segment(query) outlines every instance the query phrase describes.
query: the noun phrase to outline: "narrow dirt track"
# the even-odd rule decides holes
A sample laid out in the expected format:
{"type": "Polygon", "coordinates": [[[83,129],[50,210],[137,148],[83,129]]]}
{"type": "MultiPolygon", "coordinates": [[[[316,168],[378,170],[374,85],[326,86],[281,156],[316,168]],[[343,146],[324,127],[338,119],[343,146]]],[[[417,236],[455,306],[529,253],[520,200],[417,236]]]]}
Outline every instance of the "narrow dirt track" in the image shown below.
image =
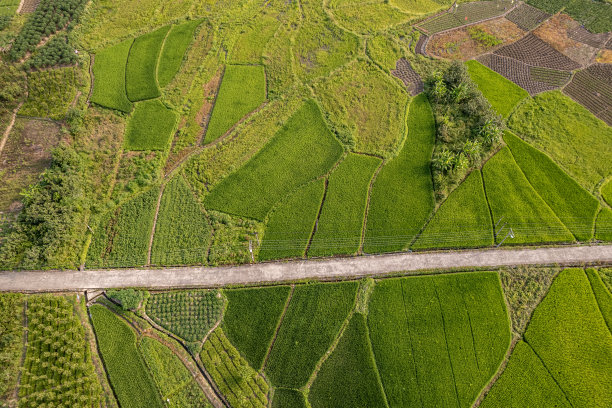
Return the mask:
{"type": "Polygon", "coordinates": [[[472,250],[431,253],[406,253],[385,255],[267,263],[227,267],[200,267],[136,268],[76,271],[0,271],[0,291],[64,291],[120,287],[166,288],[177,287],[212,287],[233,284],[250,284],[315,279],[354,278],[364,276],[381,276],[399,272],[414,272],[420,270],[486,268],[514,265],[559,265],[612,264],[612,245],[595,245],[526,249],[502,249],[472,250]]]}

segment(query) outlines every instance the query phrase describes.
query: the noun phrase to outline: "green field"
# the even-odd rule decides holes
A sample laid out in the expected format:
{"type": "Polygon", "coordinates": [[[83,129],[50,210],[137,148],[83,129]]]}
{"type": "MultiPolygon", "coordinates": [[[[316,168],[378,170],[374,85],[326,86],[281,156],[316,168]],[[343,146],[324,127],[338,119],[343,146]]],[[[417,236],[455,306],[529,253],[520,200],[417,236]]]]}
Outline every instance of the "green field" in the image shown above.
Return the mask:
{"type": "Polygon", "coordinates": [[[127,97],[126,90],[126,67],[129,53],[134,41],[131,38],[120,43],[96,52],[95,57],[95,62],[92,69],[94,78],[93,90],[91,100],[98,105],[128,113],[132,110],[133,105],[127,97]]]}
{"type": "Polygon", "coordinates": [[[111,384],[119,402],[123,408],[150,407],[164,407],[154,382],[137,348],[136,336],[130,326],[105,307],[100,305],[94,305],[89,308],[98,344],[108,375],[111,384]]]}
{"type": "Polygon", "coordinates": [[[164,88],[169,84],[180,69],[185,53],[193,40],[194,34],[197,28],[202,22],[202,20],[192,20],[172,27],[169,32],[165,40],[163,47],[159,56],[159,62],[157,68],[157,79],[160,87],[164,88]]]}
{"type": "Polygon", "coordinates": [[[157,72],[158,58],[165,38],[171,26],[166,26],[154,31],[136,38],[133,43],[130,49],[126,66],[126,90],[128,99],[133,102],[160,97],[160,92],[157,79],[157,72]]]}
{"type": "Polygon", "coordinates": [[[504,140],[511,150],[514,159],[521,169],[529,182],[537,192],[565,225],[579,241],[587,241],[592,238],[595,219],[599,206],[599,202],[563,171],[545,154],[527,144],[510,132],[505,132],[504,140]]]}
{"type": "Polygon", "coordinates": [[[599,240],[606,241],[612,241],[612,209],[608,208],[603,208],[600,212],[597,217],[596,225],[595,229],[596,231],[595,237],[599,240]]]}
{"type": "Polygon", "coordinates": [[[4,293],[0,295],[0,326],[4,328],[0,334],[0,364],[2,364],[3,370],[0,379],[0,402],[5,403],[17,384],[18,374],[20,367],[20,360],[23,350],[22,342],[24,329],[23,325],[24,297],[22,294],[12,293],[4,293]]]}
{"type": "Polygon", "coordinates": [[[374,173],[381,163],[381,160],[375,157],[353,154],[349,154],[330,175],[326,193],[316,231],[313,237],[308,256],[321,256],[337,254],[355,254],[359,250],[370,184],[374,173]]]}
{"type": "Polygon", "coordinates": [[[326,173],[341,156],[342,148],[328,129],[315,102],[309,100],[291,117],[283,127],[263,149],[241,168],[227,177],[212,190],[204,199],[204,204],[208,208],[263,221],[267,213],[286,195],[297,187],[326,173]]]}
{"type": "Polygon", "coordinates": [[[515,161],[509,149],[505,147],[486,163],[482,170],[485,187],[494,223],[501,222],[496,231],[496,242],[501,242],[508,233],[510,228],[514,231],[515,237],[508,240],[508,244],[525,243],[556,242],[570,242],[574,241],[573,235],[561,222],[557,216],[533,188],[515,161]],[[506,223],[505,229],[500,228],[506,223]]]}
{"type": "Polygon", "coordinates": [[[497,112],[504,117],[508,117],[516,105],[521,101],[529,96],[527,92],[514,83],[486,67],[475,60],[466,62],[471,79],[477,84],[479,89],[488,100],[497,112]]]}
{"type": "Polygon", "coordinates": [[[258,108],[266,100],[266,83],[264,67],[260,66],[238,65],[226,65],[222,82],[216,99],[214,108],[206,132],[204,143],[209,143],[213,142],[230,130],[237,122],[251,112],[258,108]]]}
{"type": "Polygon", "coordinates": [[[187,291],[165,292],[151,295],[146,304],[147,315],[156,323],[170,332],[190,342],[197,342],[202,340],[219,320],[222,314],[224,303],[221,293],[215,290],[193,290],[187,291]]]}
{"type": "Polygon", "coordinates": [[[305,401],[303,394],[297,390],[281,388],[276,388],[274,392],[274,397],[272,403],[272,408],[306,408],[305,401]]]}
{"type": "Polygon", "coordinates": [[[128,123],[125,138],[125,148],[128,150],[143,151],[152,150],[163,150],[167,149],[176,126],[177,118],[176,113],[166,107],[163,103],[158,100],[149,100],[135,104],[134,112],[128,123]]]}
{"type": "Polygon", "coordinates": [[[305,285],[296,287],[282,324],[278,332],[276,340],[271,350],[265,370],[266,375],[274,386],[293,388],[298,388],[306,384],[319,359],[321,358],[333,341],[349,312],[353,307],[357,286],[354,282],[305,285]]]}
{"type": "Polygon", "coordinates": [[[601,313],[608,328],[612,333],[612,294],[605,285],[597,270],[590,268],[585,270],[590,283],[601,313]]]}
{"type": "Polygon", "coordinates": [[[252,367],[259,369],[262,365],[284,308],[291,288],[287,286],[276,286],[278,287],[227,290],[223,292],[229,301],[223,320],[223,329],[229,339],[242,354],[252,367]]]}
{"type": "Polygon", "coordinates": [[[508,120],[509,127],[519,136],[536,148],[546,153],[565,171],[589,192],[594,192],[596,186],[612,173],[612,160],[600,160],[602,152],[610,152],[610,140],[612,140],[612,128],[607,125],[583,107],[561,93],[555,91],[542,93],[532,98],[527,99],[508,120]]]}
{"type": "Polygon", "coordinates": [[[470,406],[500,365],[510,343],[510,327],[498,275],[492,271],[431,277],[414,277],[381,281],[376,284],[369,305],[368,323],[373,350],[389,405],[406,407],[419,406],[470,406]]]}
{"type": "Polygon", "coordinates": [[[309,400],[313,408],[322,407],[386,407],[387,405],[381,383],[377,376],[375,364],[371,350],[368,343],[368,337],[365,316],[357,313],[353,315],[349,324],[334,351],[324,363],[315,380],[310,390],[309,400]]]}
{"type": "Polygon", "coordinates": [[[265,233],[259,253],[258,259],[262,261],[276,259],[303,257],[313,231],[325,191],[325,180],[319,179],[299,188],[290,196],[274,208],[269,214],[265,233]]]}
{"type": "Polygon", "coordinates": [[[104,216],[94,235],[91,245],[87,254],[87,265],[92,266],[106,267],[132,265],[142,265],[146,264],[150,236],[153,224],[158,193],[158,188],[152,188],[127,202],[104,216]]]}
{"type": "Polygon", "coordinates": [[[363,252],[372,253],[399,251],[407,247],[423,226],[434,208],[434,199],[430,163],[434,145],[435,124],[432,112],[426,96],[423,94],[416,97],[410,105],[407,123],[407,136],[399,155],[383,165],[373,184],[367,220],[363,252]]]}
{"type": "Polygon", "coordinates": [[[493,226],[489,209],[483,186],[482,177],[480,171],[473,171],[460,186],[455,189],[437,211],[422,233],[411,247],[415,249],[440,248],[458,248],[490,246],[494,243],[493,226]]]}
{"type": "Polygon", "coordinates": [[[201,264],[206,263],[211,237],[212,229],[208,219],[182,176],[178,175],[171,180],[166,186],[163,193],[158,215],[152,249],[151,262],[156,265],[170,265],[201,264]]]}
{"type": "Polygon", "coordinates": [[[155,339],[148,337],[143,337],[139,345],[139,349],[161,395],[161,398],[167,402],[166,406],[170,408],[207,408],[212,407],[201,389],[190,373],[176,355],[167,347],[155,339]]]}

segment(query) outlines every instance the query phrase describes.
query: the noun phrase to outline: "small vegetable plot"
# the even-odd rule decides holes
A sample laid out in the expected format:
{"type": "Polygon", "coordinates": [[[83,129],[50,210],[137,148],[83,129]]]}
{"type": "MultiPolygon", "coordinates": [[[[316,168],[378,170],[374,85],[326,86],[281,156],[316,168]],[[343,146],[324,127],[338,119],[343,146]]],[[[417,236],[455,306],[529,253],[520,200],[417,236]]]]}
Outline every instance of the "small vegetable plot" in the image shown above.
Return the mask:
{"type": "Polygon", "coordinates": [[[95,55],[95,59],[93,67],[94,84],[91,101],[101,106],[129,113],[132,109],[132,102],[127,98],[126,89],[126,66],[131,46],[134,41],[131,38],[118,44],[99,51],[95,55]]]}
{"type": "Polygon", "coordinates": [[[471,406],[483,387],[497,370],[510,344],[510,328],[504,300],[498,275],[493,272],[472,273],[390,279],[377,282],[369,304],[368,325],[373,350],[389,405],[393,407],[419,407],[423,406],[466,407],[471,406]]]}
{"type": "Polygon", "coordinates": [[[84,331],[78,318],[74,313],[75,299],[68,299],[62,296],[42,295],[29,297],[27,307],[28,325],[27,348],[19,389],[19,406],[24,408],[46,406],[55,406],[59,404],[66,406],[96,406],[102,401],[102,391],[92,364],[89,345],[86,341],[84,331]]]}
{"type": "Polygon", "coordinates": [[[153,321],[167,330],[188,341],[193,342],[201,341],[222,315],[224,300],[219,291],[198,290],[196,291],[164,292],[151,295],[147,302],[146,311],[153,321]]]}
{"type": "Polygon", "coordinates": [[[260,106],[266,100],[266,87],[264,67],[262,66],[238,65],[228,65],[225,69],[222,82],[215,103],[210,121],[208,125],[204,141],[206,143],[211,143],[223,135],[245,116],[260,106]]]}
{"type": "Polygon", "coordinates": [[[166,26],[157,30],[139,37],[135,39],[129,52],[126,69],[126,83],[127,97],[133,102],[160,97],[160,92],[156,77],[158,58],[164,40],[171,26],[166,26]]]}
{"type": "Polygon", "coordinates": [[[127,127],[125,139],[125,148],[128,150],[163,150],[167,148],[177,123],[178,118],[176,113],[168,108],[159,100],[151,100],[138,103],[130,120],[127,127]]]}
{"type": "Polygon", "coordinates": [[[246,407],[265,408],[268,404],[267,396],[269,387],[263,377],[250,367],[225,336],[221,328],[217,328],[205,343],[200,356],[205,368],[212,377],[216,385],[232,407],[246,407]]]}

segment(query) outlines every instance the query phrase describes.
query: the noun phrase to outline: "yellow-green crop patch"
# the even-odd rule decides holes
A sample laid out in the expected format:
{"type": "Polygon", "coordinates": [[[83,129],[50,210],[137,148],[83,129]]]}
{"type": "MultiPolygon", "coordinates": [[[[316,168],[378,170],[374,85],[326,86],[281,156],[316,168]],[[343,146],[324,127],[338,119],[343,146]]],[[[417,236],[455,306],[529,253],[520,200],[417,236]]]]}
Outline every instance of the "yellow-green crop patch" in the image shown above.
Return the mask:
{"type": "Polygon", "coordinates": [[[265,74],[263,66],[240,65],[228,65],[225,69],[222,82],[215,103],[210,121],[208,125],[204,142],[209,143],[214,141],[223,135],[245,116],[260,106],[266,100],[266,93],[265,74]]]}
{"type": "Polygon", "coordinates": [[[512,228],[515,238],[508,238],[507,243],[573,242],[574,238],[570,231],[563,225],[557,216],[529,183],[525,176],[514,160],[509,148],[505,147],[487,162],[482,170],[486,192],[493,218],[493,222],[500,222],[496,230],[496,242],[501,242],[512,228]]]}
{"type": "Polygon", "coordinates": [[[608,208],[602,208],[597,217],[596,228],[595,226],[596,234],[595,233],[596,239],[604,241],[612,241],[612,210],[608,208]]]}
{"type": "Polygon", "coordinates": [[[489,246],[493,244],[493,226],[484,190],[480,171],[473,171],[461,185],[454,190],[438,210],[423,232],[412,246],[416,249],[437,248],[460,248],[489,246]]]}
{"type": "Polygon", "coordinates": [[[383,30],[391,26],[407,21],[415,15],[406,13],[390,4],[389,1],[381,0],[370,1],[366,0],[357,1],[351,0],[335,0],[330,2],[328,6],[340,25],[346,29],[364,34],[368,34],[383,30]]]}
{"type": "Polygon", "coordinates": [[[127,98],[126,89],[126,68],[128,57],[133,41],[131,38],[115,45],[96,52],[93,68],[94,83],[91,101],[99,105],[128,113],[132,110],[132,102],[127,98]]]}
{"type": "Polygon", "coordinates": [[[84,86],[84,79],[81,74],[81,71],[72,67],[54,69],[39,71],[35,71],[28,73],[28,98],[19,111],[19,115],[49,118],[57,120],[64,120],[70,107],[75,101],[78,88],[84,86]]]}
{"type": "Polygon", "coordinates": [[[247,63],[257,64],[261,63],[265,46],[275,33],[279,26],[278,18],[273,11],[269,13],[265,8],[256,19],[246,24],[236,41],[229,56],[231,62],[241,64],[249,64],[247,63]]]}
{"type": "Polygon", "coordinates": [[[581,241],[587,241],[592,238],[595,219],[599,206],[597,199],[591,195],[557,166],[548,156],[529,145],[510,132],[505,132],[504,139],[512,153],[514,159],[519,166],[530,183],[539,194],[576,238],[581,241]]]}
{"type": "Polygon", "coordinates": [[[462,407],[471,406],[483,387],[498,369],[510,344],[510,328],[505,304],[498,275],[493,272],[414,277],[378,281],[370,298],[368,320],[371,342],[384,389],[390,406],[412,407],[429,406],[462,407]]]}
{"type": "Polygon", "coordinates": [[[195,31],[203,20],[199,19],[182,23],[178,25],[174,25],[170,30],[164,42],[159,58],[159,62],[157,68],[157,79],[159,84],[162,88],[169,84],[179,70],[186,51],[193,39],[195,31]]]}
{"type": "Polygon", "coordinates": [[[278,201],[299,186],[326,173],[342,155],[342,148],[327,127],[315,102],[308,101],[287,121],[285,125],[263,149],[240,169],[229,176],[216,186],[204,199],[205,207],[232,214],[240,215],[259,220],[264,220],[267,214],[278,201]]]}
{"type": "Polygon", "coordinates": [[[407,247],[423,226],[434,208],[434,199],[430,163],[434,145],[435,125],[433,114],[426,96],[422,93],[410,103],[407,125],[407,136],[403,147],[398,156],[385,163],[373,183],[367,220],[364,244],[364,252],[371,253],[398,251],[407,247]]]}
{"type": "Polygon", "coordinates": [[[344,128],[351,134],[355,144],[355,151],[385,156],[392,156],[399,150],[405,131],[405,113],[409,95],[394,82],[384,73],[372,64],[365,61],[355,61],[335,72],[330,76],[314,85],[315,90],[332,122],[337,123],[337,127],[344,128]]]}
{"type": "Polygon", "coordinates": [[[171,138],[176,126],[178,118],[176,113],[168,108],[159,100],[150,100],[137,103],[132,116],[129,121],[126,132],[124,145],[127,150],[141,151],[158,150],[163,150],[167,149],[171,138]]]}
{"type": "Polygon", "coordinates": [[[308,256],[321,256],[337,254],[354,254],[359,250],[362,234],[363,225],[370,184],[375,171],[381,163],[380,159],[375,157],[355,154],[349,154],[344,160],[333,172],[329,178],[327,191],[321,212],[308,254],[308,256]]]}
{"type": "Polygon", "coordinates": [[[143,35],[135,39],[130,49],[126,67],[126,89],[128,99],[133,102],[160,97],[160,92],[157,80],[157,68],[159,56],[165,38],[171,26],[165,26],[154,31],[143,35]]]}

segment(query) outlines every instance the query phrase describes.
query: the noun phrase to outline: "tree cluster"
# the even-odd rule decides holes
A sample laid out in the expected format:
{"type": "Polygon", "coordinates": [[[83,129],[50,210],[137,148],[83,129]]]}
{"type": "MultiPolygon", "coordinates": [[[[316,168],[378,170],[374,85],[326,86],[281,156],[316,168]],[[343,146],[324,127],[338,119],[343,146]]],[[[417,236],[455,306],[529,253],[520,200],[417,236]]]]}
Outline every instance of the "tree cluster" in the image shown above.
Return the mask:
{"type": "Polygon", "coordinates": [[[78,21],[85,7],[87,0],[41,0],[40,4],[32,15],[25,24],[15,40],[9,52],[9,58],[14,61],[22,58],[29,52],[34,52],[38,45],[42,40],[63,29],[71,30],[78,21]]]}
{"type": "Polygon", "coordinates": [[[10,24],[12,20],[13,16],[7,15],[3,15],[5,16],[0,16],[0,31],[2,31],[7,28],[10,24]]]}
{"type": "Polygon", "coordinates": [[[24,63],[24,69],[36,69],[56,66],[61,65],[72,65],[78,63],[78,56],[75,52],[74,48],[70,43],[68,37],[65,35],[58,35],[52,39],[42,47],[36,50],[32,57],[24,63]]]}
{"type": "Polygon", "coordinates": [[[496,114],[490,104],[472,81],[464,65],[455,61],[446,70],[434,72],[426,81],[426,92],[431,103],[436,121],[436,145],[432,161],[432,169],[437,200],[443,200],[453,188],[472,170],[480,166],[482,162],[500,143],[502,132],[502,121],[500,116],[496,114]]]}
{"type": "Polygon", "coordinates": [[[0,269],[13,268],[46,268],[74,266],[78,263],[77,254],[74,253],[74,248],[78,247],[83,234],[82,227],[88,203],[85,190],[87,182],[84,172],[85,167],[82,159],[72,146],[64,143],[53,151],[51,166],[40,177],[39,181],[31,186],[22,193],[24,207],[11,231],[0,246],[0,269]]]}
{"type": "Polygon", "coordinates": [[[119,302],[124,310],[132,310],[137,309],[144,297],[144,293],[141,291],[129,288],[130,289],[112,290],[107,291],[107,295],[111,298],[119,302]]]}

